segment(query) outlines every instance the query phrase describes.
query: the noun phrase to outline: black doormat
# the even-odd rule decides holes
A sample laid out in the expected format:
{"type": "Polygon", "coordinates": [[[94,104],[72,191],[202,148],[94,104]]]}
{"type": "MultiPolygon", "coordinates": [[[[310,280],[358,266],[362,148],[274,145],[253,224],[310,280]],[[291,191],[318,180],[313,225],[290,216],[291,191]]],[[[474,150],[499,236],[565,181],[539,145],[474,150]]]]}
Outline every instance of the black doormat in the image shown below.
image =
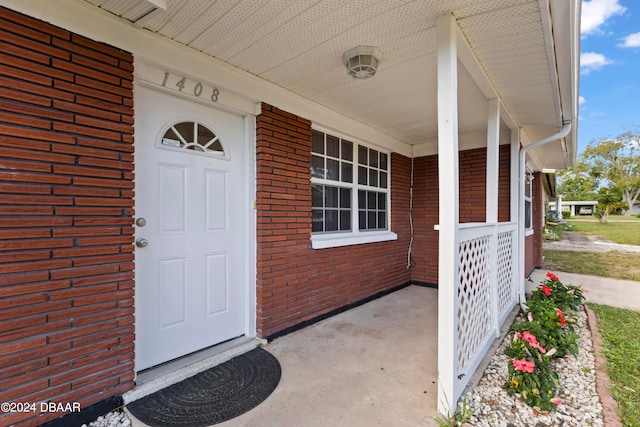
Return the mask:
{"type": "Polygon", "coordinates": [[[150,395],[130,403],[127,407],[134,416],[144,423],[154,427],[169,427],[173,426],[192,427],[203,427],[223,422],[241,415],[259,405],[274,391],[280,380],[281,374],[280,364],[274,356],[259,347],[253,350],[150,395]]]}

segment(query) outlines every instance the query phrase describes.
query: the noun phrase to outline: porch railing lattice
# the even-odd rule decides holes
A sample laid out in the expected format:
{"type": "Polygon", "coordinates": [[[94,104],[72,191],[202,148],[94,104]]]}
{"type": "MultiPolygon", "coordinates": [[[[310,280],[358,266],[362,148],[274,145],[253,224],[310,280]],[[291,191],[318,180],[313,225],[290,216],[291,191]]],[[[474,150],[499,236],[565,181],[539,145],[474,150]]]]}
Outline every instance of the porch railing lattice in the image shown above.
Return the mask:
{"type": "Polygon", "coordinates": [[[455,359],[456,380],[455,393],[456,400],[460,396],[494,340],[500,335],[500,328],[517,301],[517,283],[515,275],[516,267],[516,258],[514,254],[516,226],[510,223],[501,224],[465,224],[461,226],[459,235],[458,252],[459,259],[456,295],[455,320],[456,324],[455,359]]]}
{"type": "Polygon", "coordinates": [[[514,232],[507,232],[498,233],[497,240],[497,278],[498,306],[499,324],[502,324],[515,304],[517,299],[517,288],[514,282],[514,232]]]}
{"type": "Polygon", "coordinates": [[[457,301],[458,307],[457,312],[458,320],[457,331],[458,345],[456,350],[457,364],[457,375],[462,374],[466,366],[478,349],[491,329],[491,312],[485,308],[490,306],[489,272],[489,250],[490,240],[488,235],[460,242],[459,249],[459,284],[457,292],[457,301]]]}

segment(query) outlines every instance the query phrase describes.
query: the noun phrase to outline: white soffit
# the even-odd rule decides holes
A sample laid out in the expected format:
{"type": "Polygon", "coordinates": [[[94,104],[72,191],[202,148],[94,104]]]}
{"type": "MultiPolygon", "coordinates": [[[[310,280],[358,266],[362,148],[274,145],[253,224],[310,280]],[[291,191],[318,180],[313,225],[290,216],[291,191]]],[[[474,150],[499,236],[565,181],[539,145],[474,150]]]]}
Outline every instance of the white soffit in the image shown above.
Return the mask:
{"type": "MultiPolygon", "coordinates": [[[[535,126],[553,133],[561,124],[556,81],[549,55],[556,47],[546,45],[550,39],[541,21],[548,18],[548,11],[540,11],[541,0],[452,0],[448,1],[376,0],[166,0],[166,10],[157,7],[160,0],[72,0],[68,2],[91,4],[130,22],[148,11],[155,10],[142,24],[142,30],[173,40],[270,82],[295,94],[410,145],[431,142],[437,133],[436,84],[436,21],[441,14],[452,13],[471,51],[516,124],[520,126],[535,126]],[[375,78],[359,81],[348,76],[341,60],[343,52],[358,45],[375,46],[383,52],[384,57],[375,78]]],[[[478,88],[469,72],[460,71],[460,127],[462,133],[486,128],[486,87],[478,88]]]]}

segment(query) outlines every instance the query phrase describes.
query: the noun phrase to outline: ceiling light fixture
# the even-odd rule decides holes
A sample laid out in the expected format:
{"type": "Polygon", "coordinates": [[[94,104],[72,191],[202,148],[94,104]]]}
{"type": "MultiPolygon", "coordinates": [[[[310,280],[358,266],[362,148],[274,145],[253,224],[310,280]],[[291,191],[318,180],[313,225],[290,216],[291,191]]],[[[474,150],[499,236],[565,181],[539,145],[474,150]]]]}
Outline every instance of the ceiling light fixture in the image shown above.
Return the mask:
{"type": "Polygon", "coordinates": [[[348,70],[348,74],[357,79],[366,79],[374,76],[376,72],[383,55],[382,53],[378,48],[370,46],[358,46],[346,51],[343,55],[343,62],[348,70]]]}

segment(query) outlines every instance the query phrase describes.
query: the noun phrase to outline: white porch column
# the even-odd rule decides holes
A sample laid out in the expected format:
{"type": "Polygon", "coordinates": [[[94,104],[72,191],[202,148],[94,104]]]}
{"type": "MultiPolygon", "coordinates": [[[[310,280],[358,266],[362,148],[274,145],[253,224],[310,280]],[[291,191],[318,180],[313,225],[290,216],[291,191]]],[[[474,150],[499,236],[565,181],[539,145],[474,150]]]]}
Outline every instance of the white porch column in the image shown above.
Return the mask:
{"type": "Polygon", "coordinates": [[[457,69],[457,29],[455,19],[450,13],[439,17],[437,33],[438,55],[437,59],[438,99],[438,160],[439,182],[439,248],[438,291],[438,409],[442,414],[453,413],[457,402],[455,390],[456,342],[456,292],[458,281],[458,229],[459,225],[458,146],[457,69]]]}
{"type": "MultiPolygon", "coordinates": [[[[511,185],[510,192],[510,222],[517,223],[519,219],[519,191],[520,187],[519,183],[521,178],[519,171],[520,133],[520,128],[511,128],[511,138],[510,173],[510,181],[511,185]]],[[[520,253],[521,246],[518,242],[518,233],[515,233],[512,247],[513,253],[513,268],[512,273],[513,295],[517,300],[519,291],[518,284],[521,282],[519,278],[524,276],[524,253],[520,253]]]]}
{"type": "Polygon", "coordinates": [[[499,146],[500,114],[500,101],[496,98],[488,101],[487,144],[487,160],[486,183],[486,223],[498,223],[498,192],[499,170],[499,146]]]}
{"type": "Polygon", "coordinates": [[[560,215],[562,211],[562,195],[558,195],[556,202],[556,212],[560,215]]]}
{"type": "MultiPolygon", "coordinates": [[[[493,224],[498,224],[498,195],[499,173],[499,148],[500,126],[500,101],[497,97],[488,101],[487,140],[486,183],[486,223],[493,224]]],[[[494,230],[491,237],[490,249],[491,253],[490,260],[490,280],[489,285],[491,288],[491,309],[492,325],[497,339],[500,335],[500,329],[498,307],[498,241],[497,234],[494,230]]]]}
{"type": "Polygon", "coordinates": [[[519,182],[520,178],[519,169],[520,135],[520,130],[517,128],[511,130],[511,140],[510,171],[510,181],[511,185],[510,192],[510,198],[511,202],[510,207],[510,222],[517,223],[519,216],[519,182]]]}

